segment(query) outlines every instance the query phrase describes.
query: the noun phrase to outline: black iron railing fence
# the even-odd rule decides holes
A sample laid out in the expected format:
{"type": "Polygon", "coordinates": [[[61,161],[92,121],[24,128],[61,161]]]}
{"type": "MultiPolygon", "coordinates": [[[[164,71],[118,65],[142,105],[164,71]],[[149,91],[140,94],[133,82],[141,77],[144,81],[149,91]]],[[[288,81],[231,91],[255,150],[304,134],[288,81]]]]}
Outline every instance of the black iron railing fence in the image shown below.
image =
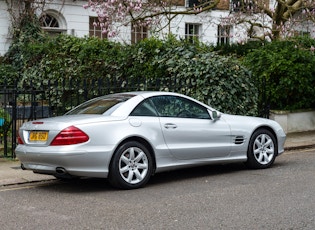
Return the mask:
{"type": "MultiPolygon", "coordinates": [[[[114,79],[101,78],[89,80],[87,79],[77,80],[67,79],[56,81],[49,80],[40,82],[26,82],[4,83],[0,84],[0,149],[4,157],[10,157],[15,158],[14,150],[17,143],[17,131],[24,122],[36,119],[61,115],[77,105],[87,100],[95,97],[112,93],[126,91],[149,90],[165,90],[176,91],[184,93],[182,85],[178,80],[172,78],[165,80],[152,80],[144,78],[133,79],[129,80],[120,78],[114,79]]],[[[192,87],[187,85],[187,89],[192,87]]]]}
{"type": "MultiPolygon", "coordinates": [[[[14,150],[17,144],[17,131],[24,122],[41,118],[51,117],[61,115],[68,111],[72,108],[81,103],[92,98],[99,96],[117,92],[145,90],[172,91],[189,95],[189,92],[193,91],[194,84],[187,82],[183,82],[173,77],[162,79],[152,79],[140,78],[128,80],[120,78],[116,79],[110,79],[104,78],[90,80],[86,79],[78,80],[67,79],[56,81],[49,80],[40,82],[6,83],[0,83],[0,148],[1,156],[15,158],[14,150]]],[[[259,116],[266,116],[270,111],[264,107],[260,110],[264,112],[259,116]]]]}

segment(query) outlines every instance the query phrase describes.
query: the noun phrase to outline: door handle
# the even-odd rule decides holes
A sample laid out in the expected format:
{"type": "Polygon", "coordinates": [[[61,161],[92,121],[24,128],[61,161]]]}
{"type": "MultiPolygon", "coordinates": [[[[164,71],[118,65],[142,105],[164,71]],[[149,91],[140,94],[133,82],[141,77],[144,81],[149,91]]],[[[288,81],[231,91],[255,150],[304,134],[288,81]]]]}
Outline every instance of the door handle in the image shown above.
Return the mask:
{"type": "Polygon", "coordinates": [[[173,129],[177,128],[177,125],[172,123],[168,123],[164,124],[164,127],[167,129],[173,129]]]}

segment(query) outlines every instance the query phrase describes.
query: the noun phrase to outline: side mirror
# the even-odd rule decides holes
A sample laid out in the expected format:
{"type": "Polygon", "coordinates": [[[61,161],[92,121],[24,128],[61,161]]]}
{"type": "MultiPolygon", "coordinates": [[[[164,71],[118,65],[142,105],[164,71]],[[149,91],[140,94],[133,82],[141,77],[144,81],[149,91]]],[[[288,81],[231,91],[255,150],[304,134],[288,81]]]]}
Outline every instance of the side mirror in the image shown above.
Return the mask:
{"type": "Polygon", "coordinates": [[[216,120],[217,120],[221,117],[221,113],[217,111],[209,111],[211,119],[215,121],[216,120]]]}

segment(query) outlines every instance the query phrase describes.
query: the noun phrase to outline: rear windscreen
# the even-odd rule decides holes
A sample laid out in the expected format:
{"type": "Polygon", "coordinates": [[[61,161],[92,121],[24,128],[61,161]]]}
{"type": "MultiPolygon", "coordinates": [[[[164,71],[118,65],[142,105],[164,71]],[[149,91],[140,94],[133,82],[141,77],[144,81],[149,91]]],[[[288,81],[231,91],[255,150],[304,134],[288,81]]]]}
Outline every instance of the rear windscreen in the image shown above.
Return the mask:
{"type": "Polygon", "coordinates": [[[86,102],[78,106],[72,110],[65,114],[67,115],[88,114],[100,114],[109,115],[114,111],[126,101],[132,97],[134,96],[132,95],[127,94],[124,94],[120,95],[112,95],[96,98],[86,102]]]}

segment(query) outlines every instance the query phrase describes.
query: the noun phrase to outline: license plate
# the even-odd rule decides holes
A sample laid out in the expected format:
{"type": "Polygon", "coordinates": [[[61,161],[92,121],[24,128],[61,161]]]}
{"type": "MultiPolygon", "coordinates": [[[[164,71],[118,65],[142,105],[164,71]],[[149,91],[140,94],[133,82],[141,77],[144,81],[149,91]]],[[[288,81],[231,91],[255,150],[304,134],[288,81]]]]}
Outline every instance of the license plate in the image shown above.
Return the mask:
{"type": "Polygon", "coordinates": [[[30,133],[29,140],[32,141],[43,141],[41,142],[47,141],[48,137],[48,132],[46,131],[31,131],[30,133]]]}

